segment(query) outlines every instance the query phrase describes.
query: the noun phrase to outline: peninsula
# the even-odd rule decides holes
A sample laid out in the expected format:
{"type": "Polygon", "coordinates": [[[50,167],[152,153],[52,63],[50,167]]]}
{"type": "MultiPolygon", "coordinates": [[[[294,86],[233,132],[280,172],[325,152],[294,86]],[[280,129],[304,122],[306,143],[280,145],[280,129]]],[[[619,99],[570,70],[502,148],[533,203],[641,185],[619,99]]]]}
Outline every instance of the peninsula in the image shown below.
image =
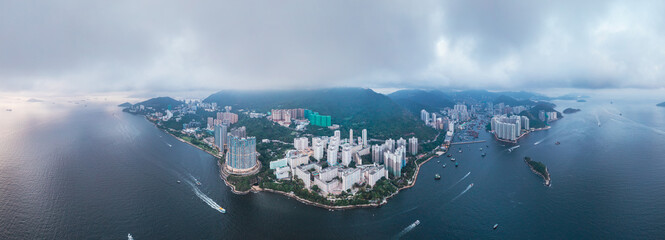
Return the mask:
{"type": "Polygon", "coordinates": [[[665,107],[665,102],[664,102],[657,104],[657,106],[661,107],[665,107]]]}
{"type": "Polygon", "coordinates": [[[543,178],[545,182],[544,183],[546,186],[550,186],[550,175],[547,169],[546,165],[541,162],[535,161],[531,159],[531,158],[527,156],[528,157],[524,157],[524,159],[527,164],[533,172],[539,175],[543,178]]]}
{"type": "Polygon", "coordinates": [[[536,102],[522,98],[517,99],[504,95],[509,93],[473,92],[456,98],[448,98],[446,94],[434,91],[401,91],[387,96],[368,89],[348,88],[293,91],[264,91],[260,92],[226,91],[215,93],[202,100],[179,101],[169,97],[158,97],[135,104],[123,103],[125,112],[142,115],[157,127],[181,141],[203,150],[216,158],[220,176],[228,187],[236,194],[264,191],[281,194],[307,204],[329,209],[344,209],[381,206],[401,190],[414,186],[421,166],[429,160],[446,153],[454,138],[471,140],[478,137],[478,132],[493,116],[496,124],[512,124],[520,133],[549,128],[548,123],[561,118],[561,113],[555,112],[553,104],[540,101],[536,102]],[[426,102],[431,112],[418,107],[423,97],[437,97],[438,101],[426,102]],[[484,100],[469,104],[461,102],[468,100],[469,94],[474,99],[497,99],[491,103],[484,100]],[[509,119],[497,122],[496,116],[509,119]]]}

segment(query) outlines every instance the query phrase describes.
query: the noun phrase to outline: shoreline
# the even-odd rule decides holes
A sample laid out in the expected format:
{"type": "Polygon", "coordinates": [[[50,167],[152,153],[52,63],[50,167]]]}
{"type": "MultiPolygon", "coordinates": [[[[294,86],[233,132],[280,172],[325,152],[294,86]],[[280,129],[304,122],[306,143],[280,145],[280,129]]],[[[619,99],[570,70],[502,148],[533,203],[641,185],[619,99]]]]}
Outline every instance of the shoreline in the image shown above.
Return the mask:
{"type": "Polygon", "coordinates": [[[308,200],[300,197],[290,192],[289,193],[281,191],[254,186],[249,190],[247,192],[257,193],[262,191],[279,194],[296,200],[307,205],[318,207],[331,210],[344,210],[360,208],[380,207],[388,203],[388,199],[389,199],[396,195],[401,191],[415,186],[417,180],[420,167],[424,164],[429,161],[433,158],[439,156],[435,155],[430,157],[421,163],[417,165],[413,181],[408,185],[397,189],[397,191],[386,197],[379,203],[373,203],[356,205],[334,206],[319,203],[308,200]]]}
{"type": "Polygon", "coordinates": [[[224,174],[223,167],[220,162],[220,158],[214,154],[181,138],[178,137],[171,133],[166,129],[159,128],[155,123],[144,116],[145,119],[159,129],[165,132],[179,141],[188,144],[213,156],[216,160],[219,171],[220,178],[224,181],[225,185],[229,187],[232,193],[239,195],[244,195],[250,193],[269,192],[283,195],[296,200],[307,205],[314,206],[331,210],[343,210],[361,208],[379,207],[383,205],[387,204],[388,200],[402,191],[415,186],[418,178],[419,171],[421,166],[429,161],[433,158],[439,156],[435,154],[419,164],[417,164],[413,179],[410,184],[397,189],[397,191],[386,197],[379,203],[373,203],[357,205],[333,206],[323,204],[315,202],[299,197],[292,193],[288,193],[281,191],[253,186],[248,191],[238,191],[233,184],[229,183],[227,179],[228,175],[224,174]]]}

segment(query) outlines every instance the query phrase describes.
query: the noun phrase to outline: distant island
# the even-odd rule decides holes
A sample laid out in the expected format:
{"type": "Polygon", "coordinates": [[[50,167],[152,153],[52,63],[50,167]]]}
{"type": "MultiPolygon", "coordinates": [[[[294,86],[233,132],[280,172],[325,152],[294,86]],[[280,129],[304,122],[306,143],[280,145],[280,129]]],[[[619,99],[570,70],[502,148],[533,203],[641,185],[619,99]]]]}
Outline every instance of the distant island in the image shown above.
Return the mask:
{"type": "Polygon", "coordinates": [[[581,111],[580,109],[570,108],[566,108],[563,112],[563,113],[568,114],[576,113],[577,112],[581,111]]]}
{"type": "Polygon", "coordinates": [[[588,102],[584,99],[580,99],[578,100],[576,101],[578,102],[588,102]]]}
{"type": "Polygon", "coordinates": [[[665,107],[665,102],[664,102],[657,104],[657,106],[661,107],[665,107]]]}
{"type": "Polygon", "coordinates": [[[545,184],[546,186],[550,186],[550,175],[547,169],[546,165],[541,162],[536,161],[532,160],[529,156],[524,158],[525,161],[529,166],[533,172],[541,176],[545,180],[545,184]]]}

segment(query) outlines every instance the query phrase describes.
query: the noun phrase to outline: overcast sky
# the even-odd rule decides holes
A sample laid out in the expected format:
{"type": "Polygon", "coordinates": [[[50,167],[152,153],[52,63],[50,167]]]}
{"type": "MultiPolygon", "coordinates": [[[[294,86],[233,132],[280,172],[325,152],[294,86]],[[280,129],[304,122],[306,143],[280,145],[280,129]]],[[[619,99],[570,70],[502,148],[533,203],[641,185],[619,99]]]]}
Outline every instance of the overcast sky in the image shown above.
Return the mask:
{"type": "Polygon", "coordinates": [[[532,88],[665,88],[665,1],[533,1],[294,1],[70,1],[0,1],[0,91],[83,92],[140,92],[215,91],[223,89],[310,88],[349,86],[379,88],[414,88],[528,90],[532,88]]]}

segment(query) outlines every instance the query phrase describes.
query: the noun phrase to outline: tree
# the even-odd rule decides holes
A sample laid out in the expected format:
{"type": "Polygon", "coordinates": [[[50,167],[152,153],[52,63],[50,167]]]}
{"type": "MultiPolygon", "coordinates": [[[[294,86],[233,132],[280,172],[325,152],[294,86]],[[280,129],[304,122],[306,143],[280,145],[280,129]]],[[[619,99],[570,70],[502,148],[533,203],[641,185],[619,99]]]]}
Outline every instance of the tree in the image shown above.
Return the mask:
{"type": "Polygon", "coordinates": [[[313,185],[311,189],[313,189],[311,190],[317,193],[320,193],[321,189],[317,186],[319,185],[313,185]]]}

